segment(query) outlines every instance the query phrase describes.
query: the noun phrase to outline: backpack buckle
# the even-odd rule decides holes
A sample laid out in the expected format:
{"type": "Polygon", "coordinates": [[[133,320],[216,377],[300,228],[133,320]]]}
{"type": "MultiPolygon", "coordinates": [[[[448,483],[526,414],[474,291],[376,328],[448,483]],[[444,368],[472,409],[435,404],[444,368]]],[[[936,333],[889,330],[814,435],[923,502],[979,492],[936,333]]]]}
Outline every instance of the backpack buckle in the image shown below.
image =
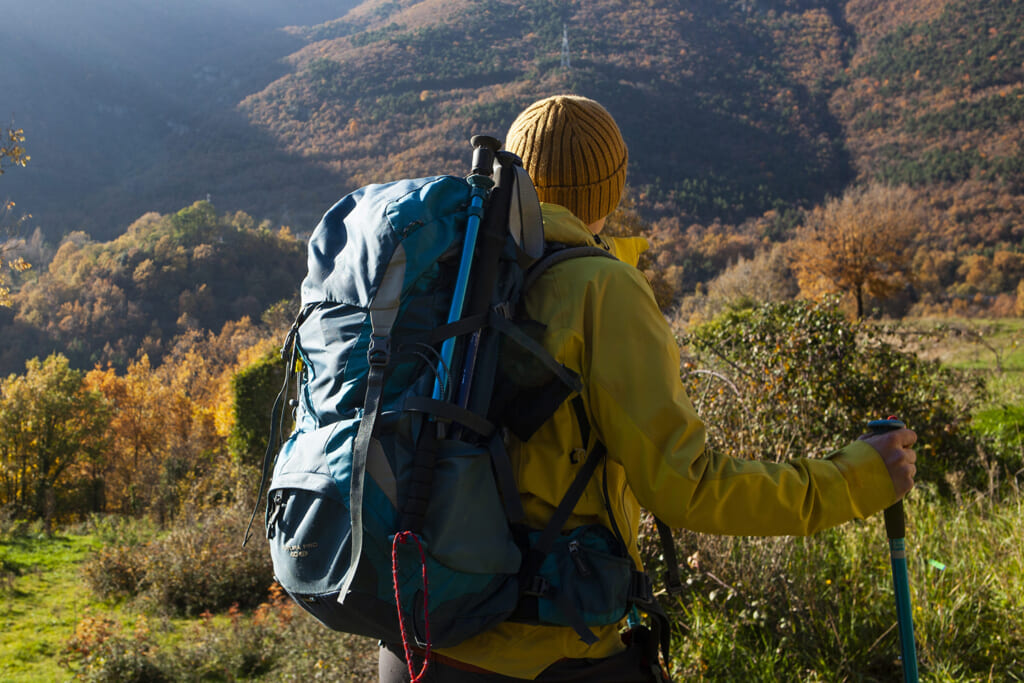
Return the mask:
{"type": "Polygon", "coordinates": [[[371,335],[367,356],[368,362],[371,367],[382,367],[388,365],[390,358],[390,336],[380,337],[371,335]]]}
{"type": "Polygon", "coordinates": [[[505,301],[500,303],[494,307],[495,312],[500,315],[507,320],[512,320],[513,310],[511,305],[509,301],[505,301]]]}
{"type": "Polygon", "coordinates": [[[534,575],[528,582],[523,592],[524,595],[532,597],[545,597],[551,593],[551,585],[548,580],[538,575],[534,575]]]}
{"type": "Polygon", "coordinates": [[[630,602],[651,603],[654,599],[653,584],[647,572],[633,571],[631,579],[629,593],[629,598],[630,602]]]}

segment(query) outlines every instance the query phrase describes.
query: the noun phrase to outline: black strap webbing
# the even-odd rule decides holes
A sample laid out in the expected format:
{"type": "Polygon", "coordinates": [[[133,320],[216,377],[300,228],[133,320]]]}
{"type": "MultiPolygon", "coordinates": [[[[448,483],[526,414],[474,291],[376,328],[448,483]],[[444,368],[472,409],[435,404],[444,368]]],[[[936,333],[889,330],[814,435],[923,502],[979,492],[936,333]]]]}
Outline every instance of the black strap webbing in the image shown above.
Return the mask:
{"type": "Polygon", "coordinates": [[[545,556],[551,549],[555,540],[559,536],[564,525],[567,521],[601,460],[606,454],[605,449],[599,444],[596,448],[590,453],[544,529],[531,549],[530,555],[534,556],[524,564],[524,569],[531,575],[536,573],[545,556]]]}
{"type": "Polygon", "coordinates": [[[400,351],[416,345],[422,344],[433,345],[438,344],[449,338],[461,336],[480,329],[489,322],[489,314],[485,312],[479,314],[463,317],[456,321],[440,325],[426,332],[405,335],[401,337],[400,351]]]}
{"type": "Polygon", "coordinates": [[[529,351],[566,385],[576,392],[582,391],[582,384],[578,375],[556,361],[551,354],[540,344],[507,318],[492,309],[488,321],[491,327],[505,335],[517,344],[529,351]]]}
{"type": "Polygon", "coordinates": [[[679,564],[671,528],[656,516],[655,521],[661,540],[666,568],[662,578],[665,584],[666,589],[670,595],[679,595],[683,589],[679,568],[679,564]]]}
{"type": "Polygon", "coordinates": [[[575,247],[561,247],[551,251],[530,267],[523,284],[522,291],[526,292],[543,273],[551,267],[568,260],[575,258],[592,256],[609,258],[617,261],[615,256],[600,247],[592,246],[577,246],[575,247]]]}
{"type": "Polygon", "coordinates": [[[456,423],[486,438],[495,433],[496,425],[475,413],[450,402],[423,396],[409,396],[403,403],[403,410],[426,413],[446,421],[456,423]]]}
{"type": "Polygon", "coordinates": [[[662,655],[666,664],[670,663],[671,631],[671,624],[666,613],[656,598],[652,597],[651,601],[647,603],[638,602],[637,607],[645,612],[651,619],[651,630],[659,644],[662,655]]]}
{"type": "MultiPolygon", "coordinates": [[[[375,362],[372,358],[369,368],[363,414],[353,444],[349,506],[351,529],[351,541],[350,562],[339,591],[338,602],[344,601],[356,573],[362,552],[363,530],[362,516],[365,473],[367,456],[376,421],[380,411],[387,361],[375,362]]],[[[368,355],[373,355],[373,346],[371,342],[371,350],[368,355]]]]}
{"type": "MultiPolygon", "coordinates": [[[[528,551],[520,572],[521,595],[530,595],[529,591],[542,564],[576,505],[598,465],[606,454],[604,447],[599,443],[590,453],[538,539],[528,551]]],[[[582,617],[572,604],[566,599],[563,592],[559,591],[554,597],[555,601],[563,615],[585,643],[592,644],[599,639],[586,625],[582,617]]]]}
{"type": "Polygon", "coordinates": [[[509,523],[515,525],[523,523],[525,516],[515,477],[507,451],[505,447],[502,433],[498,430],[491,438],[488,449],[491,455],[492,466],[509,523]]]}
{"type": "Polygon", "coordinates": [[[424,523],[433,482],[433,475],[438,446],[436,429],[432,423],[425,425],[417,441],[412,470],[401,518],[399,529],[420,533],[424,523]]]}

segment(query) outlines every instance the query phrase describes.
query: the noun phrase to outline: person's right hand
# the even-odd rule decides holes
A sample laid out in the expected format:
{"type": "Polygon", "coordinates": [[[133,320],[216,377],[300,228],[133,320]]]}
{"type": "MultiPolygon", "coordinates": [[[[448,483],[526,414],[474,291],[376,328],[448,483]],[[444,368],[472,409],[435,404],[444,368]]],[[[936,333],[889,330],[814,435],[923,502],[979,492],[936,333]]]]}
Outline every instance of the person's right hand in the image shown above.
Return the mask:
{"type": "Polygon", "coordinates": [[[863,435],[859,438],[872,446],[881,456],[891,477],[898,498],[902,498],[914,485],[914,479],[916,472],[916,452],[912,447],[918,439],[915,432],[907,428],[903,428],[882,433],[872,433],[863,435]]]}

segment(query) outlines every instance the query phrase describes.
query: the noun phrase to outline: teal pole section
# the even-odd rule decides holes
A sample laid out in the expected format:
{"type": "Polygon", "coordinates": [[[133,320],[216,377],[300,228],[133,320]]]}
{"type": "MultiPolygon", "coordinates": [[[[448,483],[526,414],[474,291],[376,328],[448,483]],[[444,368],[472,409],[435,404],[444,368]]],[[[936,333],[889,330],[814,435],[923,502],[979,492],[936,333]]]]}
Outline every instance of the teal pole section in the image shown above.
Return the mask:
{"type": "Polygon", "coordinates": [[[913,618],[910,598],[905,539],[905,524],[903,502],[899,501],[884,512],[889,543],[897,616],[904,680],[908,683],[918,683],[918,674],[913,618]]]}
{"type": "MultiPolygon", "coordinates": [[[[916,649],[906,556],[905,529],[905,517],[903,501],[901,500],[884,510],[884,517],[889,546],[894,589],[903,673],[904,683],[919,683],[916,649]]],[[[877,433],[882,433],[905,427],[904,423],[894,418],[883,420],[875,420],[868,424],[870,431],[877,433]]]]}
{"type": "MultiPolygon", "coordinates": [[[[484,205],[494,184],[492,177],[494,156],[500,144],[496,139],[485,136],[474,136],[472,143],[474,147],[473,173],[466,179],[471,188],[467,223],[453,295],[448,314],[447,323],[457,322],[462,316],[466,294],[468,288],[477,238],[484,210],[484,205]]],[[[444,398],[449,382],[454,354],[455,338],[451,336],[442,343],[440,360],[432,396],[440,401],[444,398]]]]}

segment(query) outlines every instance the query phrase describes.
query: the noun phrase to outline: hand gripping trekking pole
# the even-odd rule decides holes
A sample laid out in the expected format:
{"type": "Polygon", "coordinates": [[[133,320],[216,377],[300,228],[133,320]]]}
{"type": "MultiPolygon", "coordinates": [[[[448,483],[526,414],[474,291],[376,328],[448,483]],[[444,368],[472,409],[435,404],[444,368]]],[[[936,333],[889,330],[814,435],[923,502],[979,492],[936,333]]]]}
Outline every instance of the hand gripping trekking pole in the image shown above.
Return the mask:
{"type": "MultiPolygon", "coordinates": [[[[453,323],[461,319],[480,225],[484,213],[483,208],[494,182],[492,178],[494,158],[500,146],[500,141],[488,136],[474,136],[471,140],[474,150],[472,171],[467,180],[471,188],[469,214],[452,301],[449,310],[447,322],[453,323]]],[[[451,337],[443,342],[433,394],[433,398],[443,400],[448,388],[452,361],[454,356],[455,338],[451,337]]]]}
{"type": "MultiPolygon", "coordinates": [[[[918,677],[915,638],[909,590],[905,541],[905,519],[903,501],[901,500],[885,509],[884,518],[889,545],[897,613],[897,619],[902,659],[904,682],[909,683],[917,683],[918,677]]],[[[868,427],[872,432],[877,434],[904,428],[906,424],[894,418],[869,422],[868,427]]]]}

